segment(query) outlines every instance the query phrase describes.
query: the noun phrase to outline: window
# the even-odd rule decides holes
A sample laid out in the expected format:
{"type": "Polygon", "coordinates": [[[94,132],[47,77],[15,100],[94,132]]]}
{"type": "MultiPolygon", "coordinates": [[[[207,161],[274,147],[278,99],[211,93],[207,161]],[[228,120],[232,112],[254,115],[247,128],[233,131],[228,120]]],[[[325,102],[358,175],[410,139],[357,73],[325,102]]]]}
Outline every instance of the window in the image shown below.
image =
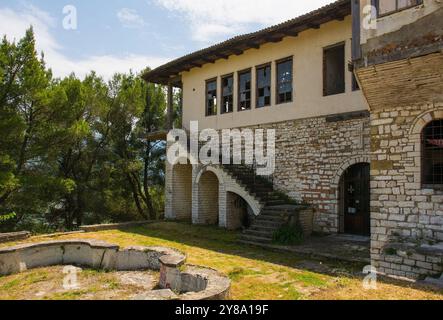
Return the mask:
{"type": "Polygon", "coordinates": [[[229,75],[229,76],[222,77],[222,108],[221,113],[224,114],[233,112],[233,88],[234,80],[233,75],[229,75]]]}
{"type": "Polygon", "coordinates": [[[257,70],[257,108],[265,107],[271,105],[271,65],[265,65],[267,66],[258,67],[257,70]]]}
{"type": "Polygon", "coordinates": [[[239,89],[238,94],[239,100],[238,111],[243,111],[252,109],[251,108],[251,70],[240,72],[239,71],[238,80],[239,82],[238,87],[239,89]]]}
{"type": "Polygon", "coordinates": [[[377,0],[378,15],[381,16],[387,15],[415,6],[422,4],[422,0],[377,0]]]}
{"type": "Polygon", "coordinates": [[[292,102],[293,82],[293,76],[292,78],[293,70],[293,62],[292,58],[282,61],[277,63],[277,104],[292,102]]]}
{"type": "Polygon", "coordinates": [[[435,186],[443,187],[443,120],[435,120],[430,123],[423,129],[422,136],[422,182],[424,186],[436,187],[435,186]]]}
{"type": "Polygon", "coordinates": [[[208,80],[206,83],[206,116],[213,116],[217,114],[217,80],[215,79],[213,80],[208,80]]]}
{"type": "Polygon", "coordinates": [[[323,90],[324,96],[326,96],[343,93],[345,92],[345,44],[341,44],[325,49],[324,48],[323,69],[323,90]]]}

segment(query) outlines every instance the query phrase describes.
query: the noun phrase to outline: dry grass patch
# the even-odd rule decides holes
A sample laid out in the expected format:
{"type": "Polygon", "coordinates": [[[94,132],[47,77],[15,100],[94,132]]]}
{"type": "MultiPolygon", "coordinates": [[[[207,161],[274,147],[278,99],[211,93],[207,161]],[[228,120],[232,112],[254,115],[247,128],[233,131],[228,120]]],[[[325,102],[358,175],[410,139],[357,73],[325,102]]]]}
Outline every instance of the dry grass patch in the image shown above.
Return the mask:
{"type": "Polygon", "coordinates": [[[112,300],[129,299],[147,290],[152,290],[157,284],[158,274],[151,272],[107,272],[88,269],[83,269],[77,275],[78,289],[68,289],[64,288],[64,280],[66,276],[63,266],[52,266],[54,267],[41,268],[30,270],[22,273],[9,276],[0,277],[0,300],[112,300]]]}
{"type": "MultiPolygon", "coordinates": [[[[214,268],[229,276],[232,281],[231,298],[236,299],[274,299],[283,300],[306,299],[443,299],[443,292],[415,286],[404,282],[380,279],[378,290],[363,290],[362,283],[363,278],[357,274],[363,269],[363,265],[341,263],[332,261],[311,259],[293,254],[278,253],[263,249],[237,244],[239,233],[222,230],[215,227],[193,226],[188,224],[168,222],[162,222],[125,230],[119,230],[64,236],[57,239],[97,239],[117,244],[123,247],[136,245],[145,246],[164,246],[178,249],[188,254],[188,263],[214,268]]],[[[31,238],[28,242],[37,240],[31,238]]]]}

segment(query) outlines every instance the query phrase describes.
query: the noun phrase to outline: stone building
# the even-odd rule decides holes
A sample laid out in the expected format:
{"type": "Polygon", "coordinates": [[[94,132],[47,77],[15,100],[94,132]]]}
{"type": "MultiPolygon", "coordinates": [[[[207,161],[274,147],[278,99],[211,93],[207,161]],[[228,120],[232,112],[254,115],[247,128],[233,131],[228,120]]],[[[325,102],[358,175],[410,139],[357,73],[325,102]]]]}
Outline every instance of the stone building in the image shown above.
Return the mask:
{"type": "MultiPolygon", "coordinates": [[[[198,121],[199,130],[210,129],[275,129],[275,170],[271,176],[262,177],[257,174],[255,165],[202,164],[190,152],[178,163],[166,163],[166,219],[190,220],[196,224],[214,224],[231,229],[247,227],[242,239],[251,242],[270,242],[273,233],[281,223],[279,213],[293,211],[304,217],[306,226],[313,211],[312,224],[315,231],[333,234],[342,233],[371,237],[371,257],[373,265],[381,272],[393,275],[415,278],[442,272],[442,248],[437,244],[443,240],[443,160],[442,34],[443,26],[442,3],[437,0],[340,0],[310,13],[266,29],[234,38],[175,60],[145,74],[144,80],[168,86],[169,97],[169,128],[172,128],[172,96],[174,87],[182,89],[182,127],[191,134],[191,121],[198,121]]],[[[155,132],[151,139],[165,138],[165,133],[155,132]]]]}

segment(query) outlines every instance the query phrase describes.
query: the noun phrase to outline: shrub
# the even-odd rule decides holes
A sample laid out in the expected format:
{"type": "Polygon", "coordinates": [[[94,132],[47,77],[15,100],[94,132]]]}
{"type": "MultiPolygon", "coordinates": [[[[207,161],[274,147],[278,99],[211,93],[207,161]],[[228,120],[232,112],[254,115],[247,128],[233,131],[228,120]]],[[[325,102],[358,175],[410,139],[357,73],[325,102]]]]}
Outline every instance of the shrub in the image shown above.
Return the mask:
{"type": "Polygon", "coordinates": [[[303,243],[304,238],[303,231],[300,225],[298,224],[293,225],[287,224],[278,229],[274,234],[273,239],[273,240],[276,244],[289,245],[297,245],[303,243]]]}

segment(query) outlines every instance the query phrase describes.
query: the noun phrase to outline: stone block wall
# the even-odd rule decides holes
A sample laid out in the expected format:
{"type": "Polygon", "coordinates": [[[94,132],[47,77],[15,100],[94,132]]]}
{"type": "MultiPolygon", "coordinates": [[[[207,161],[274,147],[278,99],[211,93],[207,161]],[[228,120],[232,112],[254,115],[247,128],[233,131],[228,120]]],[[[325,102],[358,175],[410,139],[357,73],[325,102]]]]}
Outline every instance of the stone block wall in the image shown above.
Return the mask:
{"type": "Polygon", "coordinates": [[[421,105],[401,106],[371,112],[371,220],[372,230],[371,255],[373,263],[380,272],[403,277],[416,278],[426,275],[442,273],[442,258],[437,251],[427,250],[426,253],[420,252],[420,247],[443,241],[443,191],[423,188],[421,181],[421,130],[431,121],[437,119],[443,119],[443,104],[425,104],[421,105]]]}
{"type": "MultiPolygon", "coordinates": [[[[314,220],[314,230],[329,233],[336,233],[340,231],[338,191],[340,179],[345,170],[354,164],[361,163],[369,163],[370,142],[369,115],[364,112],[295,120],[251,127],[247,129],[276,129],[276,156],[275,171],[273,177],[275,188],[284,192],[296,200],[313,205],[315,211],[314,220]]],[[[263,206],[241,186],[217,166],[211,166],[211,170],[216,173],[219,181],[219,193],[218,202],[212,197],[206,206],[204,198],[214,193],[213,188],[196,183],[202,178],[201,173],[210,168],[195,164],[192,168],[192,217],[194,223],[205,223],[214,221],[205,217],[218,203],[219,217],[219,225],[223,227],[232,228],[236,226],[236,222],[231,221],[227,203],[227,192],[232,192],[242,197],[248,204],[257,216],[263,206]]],[[[165,214],[167,219],[178,219],[174,208],[181,205],[180,197],[175,196],[175,191],[183,190],[183,195],[189,200],[188,187],[176,186],[181,180],[175,178],[175,166],[166,164],[166,205],[165,214]]],[[[214,180],[212,186],[216,185],[214,180]]]]}
{"type": "Polygon", "coordinates": [[[219,220],[219,210],[218,206],[219,198],[219,181],[217,177],[214,173],[210,172],[205,172],[201,177],[199,183],[199,197],[198,202],[199,210],[198,223],[203,224],[209,225],[218,224],[219,220]]]}
{"type": "Polygon", "coordinates": [[[234,193],[228,191],[227,196],[227,202],[226,200],[227,207],[226,211],[227,217],[227,229],[234,230],[241,228],[244,217],[248,214],[247,211],[247,204],[241,197],[234,193]]]}
{"type": "Polygon", "coordinates": [[[173,167],[173,178],[172,183],[173,197],[173,201],[172,206],[176,216],[176,219],[181,220],[190,220],[192,215],[192,166],[189,164],[178,164],[173,167]]]}
{"type": "Polygon", "coordinates": [[[340,231],[338,190],[340,179],[345,170],[356,163],[369,163],[370,142],[369,115],[356,117],[350,114],[297,120],[255,127],[265,129],[276,129],[276,169],[273,176],[275,188],[284,192],[296,200],[313,205],[315,212],[314,229],[318,231],[329,233],[336,233],[340,231]]]}

